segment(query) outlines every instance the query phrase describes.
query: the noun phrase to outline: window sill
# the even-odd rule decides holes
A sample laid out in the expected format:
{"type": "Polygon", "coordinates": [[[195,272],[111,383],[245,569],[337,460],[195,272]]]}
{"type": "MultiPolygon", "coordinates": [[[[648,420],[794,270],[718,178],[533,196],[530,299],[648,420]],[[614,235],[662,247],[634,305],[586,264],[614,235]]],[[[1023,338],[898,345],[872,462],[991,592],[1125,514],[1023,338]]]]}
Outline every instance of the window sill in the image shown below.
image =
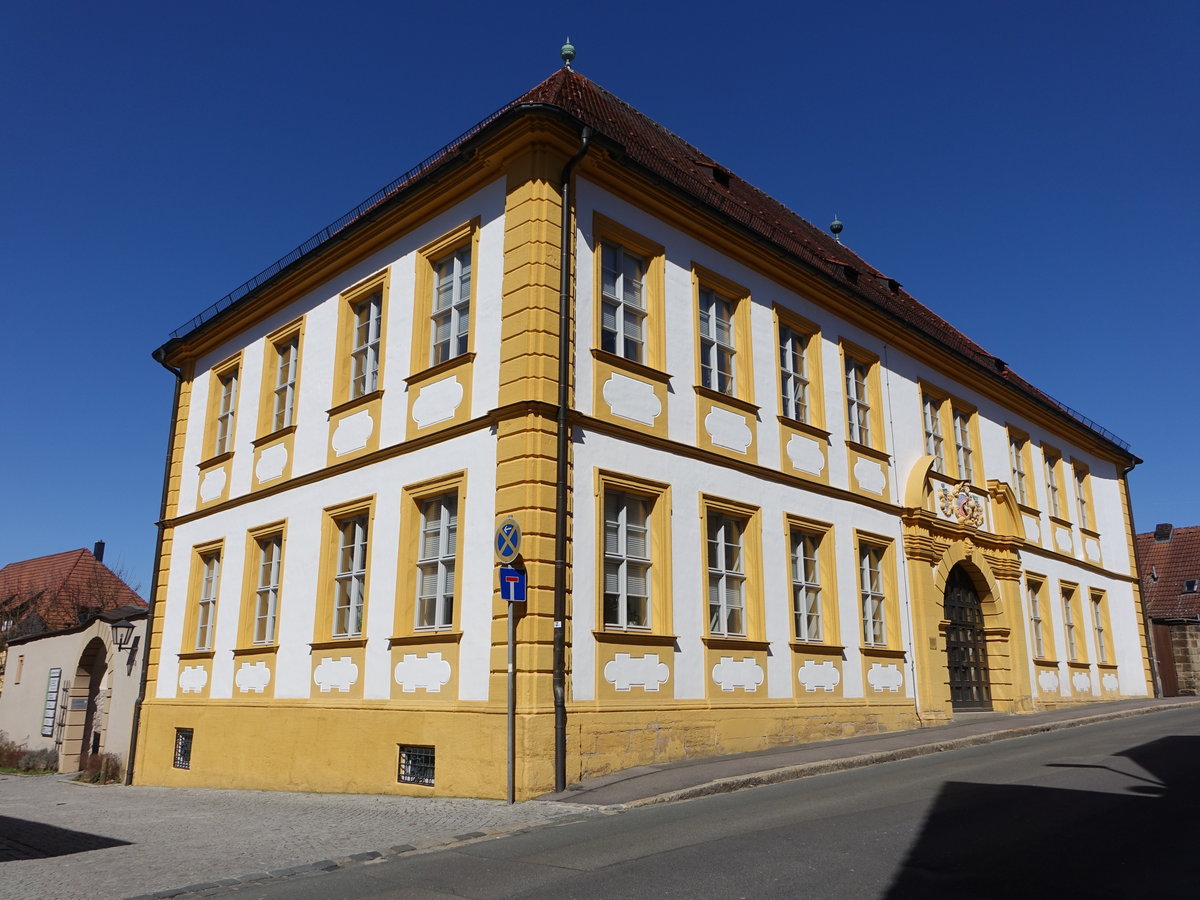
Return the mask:
{"type": "Polygon", "coordinates": [[[418,632],[407,635],[393,636],[388,639],[389,648],[400,646],[409,646],[438,643],[460,643],[463,633],[459,630],[454,630],[448,628],[441,630],[433,630],[418,632]]]}
{"type": "Polygon", "coordinates": [[[1034,657],[1034,661],[1035,665],[1050,667],[1056,667],[1059,665],[1059,661],[1052,658],[1038,657],[1034,657]]]}
{"type": "Polygon", "coordinates": [[[599,643],[613,643],[652,646],[669,646],[674,647],[677,641],[677,636],[672,634],[665,634],[642,631],[626,631],[614,629],[592,631],[594,639],[599,643]]]}
{"type": "Polygon", "coordinates": [[[831,436],[830,433],[815,425],[800,421],[781,414],[777,417],[780,424],[794,430],[808,435],[815,438],[828,442],[831,436]]]}
{"type": "Polygon", "coordinates": [[[461,366],[469,366],[473,364],[476,355],[474,351],[467,352],[431,366],[404,379],[405,384],[411,386],[415,384],[424,382],[446,372],[451,371],[461,366]]]}
{"type": "Polygon", "coordinates": [[[1070,521],[1051,514],[1048,518],[1051,523],[1070,530],[1073,526],[1070,521]]]}
{"type": "Polygon", "coordinates": [[[314,641],[309,644],[312,651],[364,648],[367,643],[367,638],[363,637],[348,637],[346,638],[334,638],[314,641]]]}
{"type": "Polygon", "coordinates": [[[253,440],[251,445],[257,448],[268,444],[277,440],[295,433],[297,426],[293,424],[267,434],[253,440]]]}
{"type": "Polygon", "coordinates": [[[847,439],[846,446],[850,449],[861,454],[872,458],[885,464],[890,463],[890,455],[885,451],[877,449],[871,446],[847,439]]]}
{"type": "Polygon", "coordinates": [[[747,413],[757,416],[761,408],[752,402],[733,395],[726,394],[695,384],[694,389],[698,397],[714,402],[724,404],[747,413]]]}
{"type": "Polygon", "coordinates": [[[211,650],[197,650],[195,651],[184,651],[177,653],[179,660],[196,660],[213,659],[215,655],[215,651],[211,650]]]}
{"type": "Polygon", "coordinates": [[[663,384],[668,384],[672,376],[660,370],[646,364],[638,362],[598,348],[592,348],[591,353],[594,359],[615,368],[624,369],[632,373],[663,384]]]}
{"type": "Polygon", "coordinates": [[[765,651],[770,649],[770,641],[758,640],[745,637],[729,636],[707,635],[702,637],[703,642],[708,649],[722,649],[756,651],[765,651]]]}
{"type": "Polygon", "coordinates": [[[346,412],[369,404],[381,398],[384,393],[382,389],[379,389],[350,400],[344,401],[327,410],[327,415],[331,418],[346,412]]]}
{"type": "Polygon", "coordinates": [[[198,469],[203,469],[219,465],[232,459],[234,455],[234,451],[227,451],[224,453],[215,455],[200,462],[197,466],[198,469]]]}
{"type": "Polygon", "coordinates": [[[1099,670],[1115,672],[1119,670],[1118,664],[1105,662],[1097,662],[1096,665],[1099,670]]]}
{"type": "Polygon", "coordinates": [[[232,651],[234,657],[244,656],[274,654],[278,653],[279,645],[276,643],[251,645],[234,648],[232,651]]]}
{"type": "Polygon", "coordinates": [[[865,656],[871,656],[896,659],[904,659],[906,656],[906,650],[891,648],[886,646],[868,645],[860,645],[860,652],[865,656]]]}
{"type": "Polygon", "coordinates": [[[1080,526],[1080,533],[1085,538],[1090,538],[1099,541],[1101,537],[1099,533],[1091,529],[1080,526]]]}
{"type": "Polygon", "coordinates": [[[1039,509],[1019,502],[1017,505],[1020,512],[1025,515],[1040,519],[1041,514],[1039,509]]]}
{"type": "Polygon", "coordinates": [[[835,654],[844,656],[844,646],[817,642],[791,641],[788,646],[794,651],[802,653],[835,654]]]}
{"type": "Polygon", "coordinates": [[[1080,660],[1070,660],[1066,663],[1070,669],[1076,669],[1082,671],[1089,671],[1091,664],[1086,660],[1080,660]]]}

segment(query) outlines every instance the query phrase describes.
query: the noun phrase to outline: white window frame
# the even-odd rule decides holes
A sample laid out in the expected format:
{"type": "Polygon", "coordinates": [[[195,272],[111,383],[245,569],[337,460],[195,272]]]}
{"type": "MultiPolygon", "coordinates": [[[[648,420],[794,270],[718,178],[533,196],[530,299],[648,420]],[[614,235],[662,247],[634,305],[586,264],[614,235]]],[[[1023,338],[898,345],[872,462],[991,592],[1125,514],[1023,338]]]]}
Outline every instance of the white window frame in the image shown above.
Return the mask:
{"type": "Polygon", "coordinates": [[[294,423],[295,391],[298,366],[299,336],[295,334],[276,345],[277,363],[273,402],[273,432],[289,427],[294,423]]]}
{"type": "Polygon", "coordinates": [[[942,474],[946,472],[944,445],[941,422],[941,401],[929,395],[924,395],[923,400],[923,413],[926,454],[934,458],[933,470],[942,474]]]}
{"type": "Polygon", "coordinates": [[[795,330],[784,324],[780,324],[779,331],[780,370],[782,411],[785,417],[804,423],[809,423],[808,395],[810,383],[807,374],[807,357],[810,335],[795,330]]]}
{"type": "Polygon", "coordinates": [[[202,571],[197,613],[195,643],[195,651],[212,651],[213,644],[220,575],[220,551],[201,554],[202,571]]]}
{"type": "Polygon", "coordinates": [[[1061,509],[1059,495],[1060,488],[1057,480],[1056,467],[1059,461],[1057,457],[1044,455],[1044,465],[1047,488],[1047,502],[1049,514],[1054,517],[1061,517],[1061,509]]]}
{"type": "Polygon", "coordinates": [[[237,400],[239,369],[235,367],[217,376],[220,393],[218,411],[216,419],[216,433],[214,455],[220,455],[232,450],[233,445],[237,400]]]}
{"type": "Polygon", "coordinates": [[[823,626],[821,610],[820,545],[823,535],[800,528],[792,527],[790,536],[791,544],[790,552],[793,610],[796,640],[803,642],[819,642],[823,640],[823,626]]]}
{"type": "Polygon", "coordinates": [[[1077,508],[1079,519],[1079,526],[1084,529],[1091,529],[1090,513],[1086,493],[1086,487],[1087,471],[1077,468],[1074,471],[1075,475],[1077,508]]]}
{"type": "Polygon", "coordinates": [[[337,521],[338,534],[337,567],[331,637],[336,638],[361,637],[364,614],[366,590],[366,569],[369,546],[369,523],[367,513],[362,513],[337,521]]]}
{"type": "Polygon", "coordinates": [[[257,587],[255,593],[255,610],[253,643],[259,645],[269,645],[275,643],[281,575],[282,548],[283,538],[279,533],[260,538],[256,542],[259,550],[257,587]]]}
{"type": "Polygon", "coordinates": [[[1108,655],[1105,640],[1105,630],[1103,618],[1103,594],[1093,593],[1090,598],[1097,649],[1097,663],[1102,664],[1108,664],[1108,655]]]}
{"type": "Polygon", "coordinates": [[[698,322],[700,341],[701,385],[706,388],[733,397],[737,390],[736,379],[735,317],[737,301],[727,298],[708,288],[700,288],[698,296],[699,313],[698,322]]]}
{"type": "Polygon", "coordinates": [[[887,646],[886,622],[886,598],[883,571],[884,548],[864,543],[859,550],[859,570],[862,626],[864,646],[887,646]]]}
{"type": "Polygon", "coordinates": [[[645,280],[649,262],[645,257],[631,253],[616,243],[602,243],[601,248],[601,293],[600,346],[602,350],[638,363],[645,364],[645,321],[646,315],[645,292],[645,280]]]}
{"type": "Polygon", "coordinates": [[[1065,588],[1062,592],[1063,619],[1065,642],[1065,647],[1068,661],[1078,661],[1078,652],[1075,621],[1072,601],[1074,596],[1073,591],[1065,588]]]}
{"type": "Polygon", "coordinates": [[[606,490],[604,496],[604,525],[603,616],[604,626],[632,630],[648,630],[651,626],[652,605],[651,568],[651,518],[653,502],[650,498],[615,490],[606,490]],[[639,578],[642,586],[638,592],[639,578]]]}
{"type": "Polygon", "coordinates": [[[958,409],[951,407],[957,467],[960,480],[969,482],[973,480],[973,451],[970,432],[971,414],[958,409]]]}
{"type": "Polygon", "coordinates": [[[417,569],[415,628],[419,631],[445,629],[452,627],[455,602],[455,576],[457,565],[458,533],[458,492],[455,490],[422,500],[417,569]]]}
{"type": "Polygon", "coordinates": [[[378,387],[382,317],[382,290],[376,290],[354,304],[352,310],[354,318],[353,347],[351,353],[351,368],[350,399],[355,399],[373,393],[378,387]]]}
{"type": "Polygon", "coordinates": [[[1010,462],[1012,471],[1014,491],[1019,504],[1028,505],[1027,477],[1024,467],[1023,451],[1025,442],[1021,439],[1010,436],[1009,443],[1010,462]]]}
{"type": "Polygon", "coordinates": [[[431,320],[431,353],[430,364],[435,365],[466,354],[469,346],[470,310],[472,267],[472,247],[468,244],[433,262],[434,277],[431,320]],[[439,340],[439,329],[443,329],[443,335],[439,340]]]}
{"type": "Polygon", "coordinates": [[[871,402],[869,383],[869,364],[849,356],[845,357],[845,383],[849,437],[850,441],[869,447],[871,440],[871,426],[870,422],[871,402]]]}
{"type": "Polygon", "coordinates": [[[707,552],[709,631],[713,636],[742,637],[747,635],[746,610],[747,580],[745,570],[745,531],[749,522],[732,515],[710,510],[707,514],[706,542],[707,552]]]}
{"type": "Polygon", "coordinates": [[[1040,601],[1041,583],[1029,580],[1026,584],[1027,601],[1029,605],[1029,617],[1031,634],[1033,646],[1033,657],[1038,658],[1045,658],[1044,626],[1041,611],[1040,601]]]}

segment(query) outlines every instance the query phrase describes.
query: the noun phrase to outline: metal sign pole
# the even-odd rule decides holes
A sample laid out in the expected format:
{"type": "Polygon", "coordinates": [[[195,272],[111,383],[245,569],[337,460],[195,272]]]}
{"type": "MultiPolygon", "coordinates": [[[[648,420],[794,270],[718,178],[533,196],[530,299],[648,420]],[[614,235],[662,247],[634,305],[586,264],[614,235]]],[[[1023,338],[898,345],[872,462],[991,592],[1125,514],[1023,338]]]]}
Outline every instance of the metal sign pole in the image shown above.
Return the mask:
{"type": "Polygon", "coordinates": [[[515,644],[515,604],[511,602],[508,605],[508,627],[507,631],[508,645],[507,667],[508,671],[507,716],[507,800],[510,805],[515,803],[514,784],[515,754],[515,721],[516,699],[515,644]]]}

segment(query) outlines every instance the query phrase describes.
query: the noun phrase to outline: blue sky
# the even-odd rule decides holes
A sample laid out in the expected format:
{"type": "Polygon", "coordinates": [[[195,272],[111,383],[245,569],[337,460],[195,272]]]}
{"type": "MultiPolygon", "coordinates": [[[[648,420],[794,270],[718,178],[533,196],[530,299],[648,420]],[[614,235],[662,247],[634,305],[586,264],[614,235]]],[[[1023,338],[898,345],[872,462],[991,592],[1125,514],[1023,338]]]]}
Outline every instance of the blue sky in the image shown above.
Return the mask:
{"type": "Polygon", "coordinates": [[[107,540],[109,561],[145,592],[150,582],[173,378],[149,357],[174,329],[479,120],[556,70],[565,34],[577,47],[576,68],[821,227],[839,215],[845,243],[1042,389],[1129,441],[1146,463],[1130,475],[1137,527],[1200,523],[1197,384],[1200,101],[1200,5],[1182,2],[1043,2],[782,4],[761,2],[448,4],[211,2],[12,2],[0,26],[0,78],[5,87],[0,166],[0,383],[6,416],[0,443],[0,564],[107,540]]]}

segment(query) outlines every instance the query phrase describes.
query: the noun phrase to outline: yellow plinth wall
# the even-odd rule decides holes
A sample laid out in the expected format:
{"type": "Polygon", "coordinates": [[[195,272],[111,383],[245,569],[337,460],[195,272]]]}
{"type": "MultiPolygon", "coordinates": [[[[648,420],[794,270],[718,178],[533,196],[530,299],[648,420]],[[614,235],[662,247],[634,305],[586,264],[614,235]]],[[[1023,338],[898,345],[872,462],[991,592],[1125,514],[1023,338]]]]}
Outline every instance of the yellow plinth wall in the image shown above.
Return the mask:
{"type": "MultiPolygon", "coordinates": [[[[482,706],[474,710],[399,709],[385,702],[356,704],[207,702],[155,701],[144,706],[136,783],[150,785],[344,793],[501,798],[506,797],[506,719],[504,709],[482,706]],[[427,746],[436,748],[435,784],[431,787],[398,782],[399,746],[427,746]],[[175,735],[178,728],[194,730],[189,769],[174,767],[175,735]]],[[[738,705],[608,710],[575,707],[568,714],[568,782],[573,782],[633,766],[918,727],[913,704],[902,702],[867,705],[860,701],[798,707],[791,701],[738,705]]],[[[517,717],[516,799],[528,800],[553,790],[553,720],[549,709],[517,717]]]]}

